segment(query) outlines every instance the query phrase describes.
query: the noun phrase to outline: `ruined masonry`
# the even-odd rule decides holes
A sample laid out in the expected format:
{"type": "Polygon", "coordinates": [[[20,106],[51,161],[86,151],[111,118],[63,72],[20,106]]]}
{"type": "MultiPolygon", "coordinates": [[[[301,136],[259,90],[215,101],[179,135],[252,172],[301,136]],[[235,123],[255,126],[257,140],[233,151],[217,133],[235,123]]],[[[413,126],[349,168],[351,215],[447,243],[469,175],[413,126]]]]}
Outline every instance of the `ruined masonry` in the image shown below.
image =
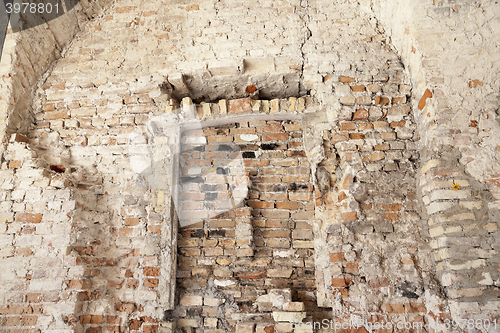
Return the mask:
{"type": "Polygon", "coordinates": [[[167,333],[500,332],[500,90],[498,50],[500,46],[500,3],[486,0],[386,0],[336,1],[306,0],[238,2],[232,0],[187,2],[182,1],[82,0],[71,11],[54,20],[21,32],[8,31],[0,65],[0,268],[0,332],[95,333],[122,332],[167,333]]]}

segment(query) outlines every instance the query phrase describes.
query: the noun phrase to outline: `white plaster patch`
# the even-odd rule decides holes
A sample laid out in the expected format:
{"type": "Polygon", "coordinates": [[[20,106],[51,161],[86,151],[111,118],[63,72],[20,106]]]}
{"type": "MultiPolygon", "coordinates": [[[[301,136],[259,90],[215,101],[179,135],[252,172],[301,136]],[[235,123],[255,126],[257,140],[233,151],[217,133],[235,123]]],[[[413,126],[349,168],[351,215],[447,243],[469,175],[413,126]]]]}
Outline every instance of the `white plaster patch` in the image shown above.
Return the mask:
{"type": "Polygon", "coordinates": [[[240,137],[242,140],[250,142],[251,141],[257,141],[259,139],[258,135],[252,134],[241,134],[240,137]]]}
{"type": "Polygon", "coordinates": [[[230,280],[219,280],[215,279],[214,282],[215,285],[218,286],[225,287],[230,286],[235,284],[235,282],[230,280]]]}

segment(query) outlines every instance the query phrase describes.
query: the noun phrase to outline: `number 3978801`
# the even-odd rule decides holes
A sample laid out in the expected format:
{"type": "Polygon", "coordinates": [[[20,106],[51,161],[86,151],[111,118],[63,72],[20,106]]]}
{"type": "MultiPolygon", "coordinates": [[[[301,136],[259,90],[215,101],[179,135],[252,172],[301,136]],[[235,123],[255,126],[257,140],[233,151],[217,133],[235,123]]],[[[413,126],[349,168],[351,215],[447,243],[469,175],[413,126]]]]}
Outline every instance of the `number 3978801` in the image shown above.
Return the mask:
{"type": "Polygon", "coordinates": [[[10,3],[6,3],[6,10],[8,14],[15,13],[29,13],[33,14],[38,13],[42,14],[45,13],[59,13],[59,2],[54,5],[50,3],[16,3],[12,4],[10,3]]]}

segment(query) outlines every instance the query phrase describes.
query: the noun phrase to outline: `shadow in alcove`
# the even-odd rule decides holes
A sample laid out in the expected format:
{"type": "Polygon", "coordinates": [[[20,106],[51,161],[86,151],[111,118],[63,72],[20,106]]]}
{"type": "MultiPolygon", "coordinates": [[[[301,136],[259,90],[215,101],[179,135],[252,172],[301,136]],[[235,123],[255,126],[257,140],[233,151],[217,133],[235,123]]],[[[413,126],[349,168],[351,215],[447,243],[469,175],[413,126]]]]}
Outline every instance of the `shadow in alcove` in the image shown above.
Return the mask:
{"type": "MultiPolygon", "coordinates": [[[[256,75],[248,72],[244,70],[240,73],[235,73],[232,75],[213,75],[208,72],[186,75],[180,74],[169,76],[167,80],[160,85],[162,92],[168,95],[179,103],[185,97],[190,97],[195,104],[204,103],[216,103],[220,100],[227,99],[236,99],[248,97],[258,100],[285,99],[292,97],[298,98],[310,95],[310,89],[306,89],[303,84],[301,72],[295,73],[267,73],[256,75]]],[[[245,68],[245,64],[241,67],[245,68]]]]}

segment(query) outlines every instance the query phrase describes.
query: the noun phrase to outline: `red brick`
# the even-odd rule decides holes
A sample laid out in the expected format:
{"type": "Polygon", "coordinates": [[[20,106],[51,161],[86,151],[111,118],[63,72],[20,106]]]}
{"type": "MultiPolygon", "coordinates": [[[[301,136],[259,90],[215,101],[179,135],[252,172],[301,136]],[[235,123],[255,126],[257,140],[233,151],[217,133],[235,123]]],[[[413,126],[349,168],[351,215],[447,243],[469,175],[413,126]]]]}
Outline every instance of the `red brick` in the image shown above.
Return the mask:
{"type": "Polygon", "coordinates": [[[392,132],[383,132],[381,133],[381,137],[383,140],[390,141],[395,140],[396,138],[396,133],[392,132]]]}
{"type": "Polygon", "coordinates": [[[282,132],[283,130],[283,126],[279,124],[279,125],[278,124],[274,125],[262,126],[256,128],[256,131],[260,133],[271,133],[282,132]]]}
{"type": "MultiPolygon", "coordinates": [[[[265,227],[268,228],[289,228],[290,226],[290,222],[288,219],[284,220],[275,220],[269,219],[271,220],[262,220],[262,222],[265,222],[265,227]]],[[[255,224],[255,219],[254,222],[255,224]]]]}
{"type": "Polygon", "coordinates": [[[374,288],[378,288],[385,287],[389,286],[389,280],[388,282],[387,278],[374,278],[369,281],[370,286],[374,288]]]}
{"type": "Polygon", "coordinates": [[[256,129],[254,128],[233,128],[229,130],[232,135],[239,134],[252,134],[256,132],[256,129]]]}
{"type": "Polygon", "coordinates": [[[125,218],[125,225],[130,226],[135,226],[139,224],[139,218],[125,218]]]}
{"type": "Polygon", "coordinates": [[[263,237],[266,238],[289,238],[290,236],[290,230],[264,230],[262,233],[263,237]]]}
{"type": "Polygon", "coordinates": [[[344,261],[345,257],[343,252],[338,252],[336,253],[330,253],[330,262],[339,262],[344,261]]]}
{"type": "Polygon", "coordinates": [[[372,153],[368,156],[368,160],[373,162],[374,161],[379,161],[384,159],[385,157],[385,153],[381,151],[377,151],[377,152],[372,153]]]}
{"type": "Polygon", "coordinates": [[[302,212],[297,212],[291,213],[291,218],[295,220],[310,220],[314,218],[314,212],[312,211],[300,211],[302,212]]]}
{"type": "Polygon", "coordinates": [[[55,109],[55,104],[53,103],[43,103],[42,108],[43,111],[54,111],[55,109]]]}
{"type": "Polygon", "coordinates": [[[344,213],[341,213],[341,216],[343,220],[348,221],[352,221],[357,219],[357,212],[348,212],[344,213]]]}
{"type": "Polygon", "coordinates": [[[17,222],[36,223],[40,223],[42,218],[42,214],[38,213],[37,214],[23,213],[17,213],[16,216],[15,221],[17,222]]]}
{"type": "MultiPolygon", "coordinates": [[[[218,315],[218,308],[216,307],[203,307],[203,316],[206,317],[217,317],[218,315]]],[[[205,332],[207,331],[206,329],[205,332]]]]}
{"type": "Polygon", "coordinates": [[[383,209],[387,210],[388,211],[400,211],[402,208],[402,204],[388,204],[386,205],[382,205],[383,209]]]}
{"type": "MultiPolygon", "coordinates": [[[[248,201],[248,206],[252,208],[258,208],[256,209],[263,208],[265,209],[274,208],[274,204],[273,202],[259,201],[248,201]]],[[[287,208],[283,208],[276,206],[276,208],[281,209],[285,209],[287,208]]]]}
{"type": "Polygon", "coordinates": [[[2,322],[2,326],[17,326],[19,325],[21,321],[21,317],[19,316],[7,316],[3,318],[3,321],[0,321],[1,324],[2,322]]]}
{"type": "Polygon", "coordinates": [[[259,195],[260,199],[263,200],[281,200],[279,201],[286,200],[287,198],[287,194],[282,192],[279,192],[275,193],[271,192],[263,193],[261,192],[259,195]]]}
{"type": "Polygon", "coordinates": [[[64,119],[69,119],[70,117],[67,111],[53,111],[51,112],[45,112],[44,117],[45,120],[49,120],[64,119]]]}
{"type": "Polygon", "coordinates": [[[376,105],[388,105],[390,101],[389,98],[385,97],[377,96],[374,98],[375,104],[376,105]]]}
{"type": "Polygon", "coordinates": [[[26,298],[27,302],[34,303],[38,303],[42,301],[42,294],[40,293],[27,293],[26,296],[27,296],[26,298]]]}
{"type": "Polygon", "coordinates": [[[204,250],[205,256],[222,256],[224,253],[223,249],[219,247],[215,248],[207,248],[204,250]]]}
{"type": "Polygon", "coordinates": [[[306,151],[298,150],[287,150],[286,155],[288,157],[305,157],[307,156],[305,152],[306,151]]]}
{"type": "Polygon", "coordinates": [[[83,280],[72,280],[66,281],[67,290],[68,289],[87,289],[91,287],[91,280],[85,279],[81,279],[83,280]]]}
{"type": "Polygon", "coordinates": [[[379,144],[374,146],[374,150],[383,150],[381,151],[389,150],[390,147],[389,144],[379,144]]]}
{"type": "Polygon", "coordinates": [[[209,143],[220,142],[232,142],[233,140],[233,136],[209,136],[207,139],[208,144],[209,143]]]}
{"type": "Polygon", "coordinates": [[[405,308],[408,313],[426,313],[427,311],[426,307],[425,307],[424,303],[420,303],[410,302],[405,304],[405,308]]]}
{"type": "Polygon", "coordinates": [[[384,219],[392,221],[397,221],[398,219],[398,214],[396,213],[385,213],[384,215],[384,219]]]}
{"type": "Polygon", "coordinates": [[[365,137],[363,133],[350,133],[349,136],[350,139],[353,140],[360,140],[365,139],[365,137]]]}
{"type": "Polygon", "coordinates": [[[391,313],[405,313],[404,309],[404,305],[402,304],[386,304],[386,312],[391,313]]]}
{"type": "Polygon", "coordinates": [[[295,123],[291,124],[286,124],[284,125],[285,131],[290,132],[297,131],[301,131],[303,129],[302,124],[298,123],[295,123]]]}
{"type": "Polygon", "coordinates": [[[161,233],[161,226],[157,225],[148,225],[147,230],[148,228],[148,232],[156,233],[157,234],[161,233]]]}
{"type": "Polygon", "coordinates": [[[269,160],[260,160],[246,159],[244,160],[243,161],[243,165],[246,167],[258,167],[267,166],[270,164],[269,160]]]}
{"type": "Polygon", "coordinates": [[[426,106],[426,101],[428,98],[432,98],[433,95],[432,92],[428,89],[427,88],[423,95],[421,99],[418,104],[418,109],[421,110],[426,106]]]}
{"type": "Polygon", "coordinates": [[[160,274],[160,268],[158,267],[145,267],[143,272],[145,276],[159,276],[160,274]]]}
{"type": "Polygon", "coordinates": [[[344,278],[332,278],[332,287],[339,288],[347,287],[347,284],[344,278]]]}
{"type": "Polygon", "coordinates": [[[402,120],[397,122],[395,121],[394,121],[390,123],[390,127],[394,128],[399,127],[404,127],[405,125],[405,120],[402,120]]]}
{"type": "Polygon", "coordinates": [[[365,109],[359,109],[354,113],[353,118],[353,120],[366,120],[368,117],[368,111],[365,109]]]}
{"type": "Polygon", "coordinates": [[[340,76],[339,81],[342,83],[352,83],[356,81],[354,78],[346,76],[340,76]]]}
{"type": "Polygon", "coordinates": [[[251,112],[252,108],[251,107],[250,98],[241,98],[243,99],[230,100],[229,103],[229,108],[228,113],[230,113],[251,112]]]}
{"type": "Polygon", "coordinates": [[[366,89],[367,88],[363,85],[354,85],[356,86],[351,86],[351,90],[354,92],[364,92],[366,89]]]}
{"type": "Polygon", "coordinates": [[[358,264],[356,263],[346,263],[344,269],[345,273],[353,274],[357,274],[358,272],[357,267],[358,269],[358,264]]]}
{"type": "Polygon", "coordinates": [[[259,272],[261,273],[253,272],[236,272],[235,271],[234,276],[242,279],[256,279],[265,278],[266,276],[266,272],[259,272]]]}
{"type": "Polygon", "coordinates": [[[129,322],[129,326],[130,330],[139,330],[143,323],[142,320],[136,319],[131,319],[129,322]]]}
{"type": "Polygon", "coordinates": [[[108,280],[108,288],[111,289],[121,289],[123,287],[125,280],[108,280]]]}
{"type": "Polygon", "coordinates": [[[120,312],[125,312],[129,313],[133,312],[136,308],[136,307],[135,303],[131,302],[116,302],[115,305],[116,310],[120,312]]]}
{"type": "Polygon", "coordinates": [[[219,245],[222,247],[230,247],[235,246],[235,239],[222,239],[219,241],[219,245]]]}
{"type": "Polygon", "coordinates": [[[292,238],[295,239],[313,239],[313,235],[312,230],[308,229],[303,229],[301,230],[293,230],[292,233],[292,238]]]}
{"type": "Polygon", "coordinates": [[[281,219],[286,219],[290,217],[290,212],[286,210],[276,210],[272,209],[274,210],[261,210],[260,212],[262,216],[266,218],[281,219]]]}

